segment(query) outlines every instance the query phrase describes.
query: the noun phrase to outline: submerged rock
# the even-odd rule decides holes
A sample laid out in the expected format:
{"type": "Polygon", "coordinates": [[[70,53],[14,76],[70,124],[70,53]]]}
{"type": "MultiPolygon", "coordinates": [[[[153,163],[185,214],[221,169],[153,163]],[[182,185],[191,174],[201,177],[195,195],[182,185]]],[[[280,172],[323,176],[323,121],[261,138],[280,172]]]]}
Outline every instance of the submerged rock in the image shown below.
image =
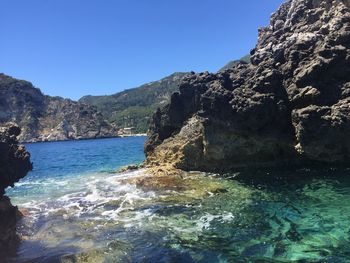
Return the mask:
{"type": "Polygon", "coordinates": [[[207,171],[228,170],[239,167],[289,165],[312,163],[350,164],[350,1],[332,0],[319,1],[309,0],[290,0],[283,4],[272,16],[269,27],[259,29],[259,39],[255,49],[251,50],[251,64],[242,63],[224,71],[214,74],[207,73],[189,74],[180,85],[180,92],[172,95],[170,104],[160,109],[154,114],[145,148],[148,165],[170,164],[177,168],[188,170],[203,170],[207,171]]]}
{"type": "Polygon", "coordinates": [[[21,131],[17,126],[11,125],[8,127],[0,128],[0,234],[0,258],[4,251],[8,253],[8,249],[11,249],[15,247],[19,240],[18,236],[16,234],[16,224],[17,220],[21,215],[17,208],[12,205],[8,197],[4,196],[6,188],[10,186],[13,187],[15,182],[17,182],[27,174],[32,169],[32,165],[30,161],[30,155],[22,145],[18,145],[17,138],[21,131]]]}

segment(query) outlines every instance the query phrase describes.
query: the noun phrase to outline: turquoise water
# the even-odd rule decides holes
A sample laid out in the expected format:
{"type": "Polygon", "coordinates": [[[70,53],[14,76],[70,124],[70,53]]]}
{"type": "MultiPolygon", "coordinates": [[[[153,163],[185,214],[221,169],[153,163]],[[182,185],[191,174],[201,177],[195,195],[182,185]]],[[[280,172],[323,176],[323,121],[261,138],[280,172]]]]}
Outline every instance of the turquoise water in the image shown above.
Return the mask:
{"type": "Polygon", "coordinates": [[[144,160],[143,145],[145,141],[145,137],[128,137],[124,138],[117,138],[93,140],[70,141],[26,144],[26,148],[31,154],[31,160],[35,168],[21,182],[17,183],[15,188],[8,191],[14,202],[18,200],[33,200],[50,198],[53,195],[66,192],[68,188],[72,188],[73,192],[79,185],[96,176],[104,177],[124,166],[131,164],[136,164],[140,163],[144,160]]]}
{"type": "Polygon", "coordinates": [[[144,137],[33,144],[26,145],[32,156],[34,170],[13,189],[8,190],[11,200],[26,214],[17,227],[24,240],[15,255],[11,255],[13,262],[350,262],[350,171],[346,169],[304,169],[293,171],[256,171],[224,175],[190,173],[181,178],[166,180],[161,188],[144,170],[125,173],[115,173],[117,169],[124,165],[141,162],[144,158],[143,151],[144,137]],[[145,182],[137,181],[140,176],[145,182]]]}

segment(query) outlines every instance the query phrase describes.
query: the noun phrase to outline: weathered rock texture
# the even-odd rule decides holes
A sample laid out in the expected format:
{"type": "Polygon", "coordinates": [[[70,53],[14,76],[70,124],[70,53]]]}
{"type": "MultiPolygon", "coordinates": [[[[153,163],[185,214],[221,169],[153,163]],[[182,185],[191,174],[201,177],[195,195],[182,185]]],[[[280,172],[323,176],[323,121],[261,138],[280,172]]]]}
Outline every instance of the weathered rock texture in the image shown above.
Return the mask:
{"type": "Polygon", "coordinates": [[[19,240],[18,236],[16,234],[16,224],[17,220],[20,215],[17,208],[12,205],[9,198],[4,195],[6,187],[12,186],[27,174],[32,169],[32,165],[30,161],[30,154],[25,150],[24,146],[18,146],[16,137],[20,134],[20,129],[16,126],[12,126],[5,128],[0,128],[0,259],[2,256],[3,252],[9,252],[7,250],[15,247],[19,240]]]}
{"type": "Polygon", "coordinates": [[[118,130],[110,124],[94,107],[59,97],[46,96],[29,82],[12,78],[0,73],[0,124],[5,124],[8,122],[13,122],[21,126],[22,132],[19,138],[22,141],[32,142],[33,141],[52,141],[63,140],[80,139],[99,138],[116,136],[118,130]]]}
{"type": "Polygon", "coordinates": [[[169,163],[178,168],[189,170],[229,170],[237,167],[305,164],[312,162],[350,164],[350,0],[338,0],[292,0],[283,4],[271,18],[270,26],[260,29],[258,42],[255,49],[251,50],[251,64],[239,64],[228,70],[215,74],[204,73],[188,75],[180,85],[180,93],[173,94],[169,105],[159,110],[154,114],[149,133],[149,139],[145,146],[148,164],[153,165],[169,163]]]}

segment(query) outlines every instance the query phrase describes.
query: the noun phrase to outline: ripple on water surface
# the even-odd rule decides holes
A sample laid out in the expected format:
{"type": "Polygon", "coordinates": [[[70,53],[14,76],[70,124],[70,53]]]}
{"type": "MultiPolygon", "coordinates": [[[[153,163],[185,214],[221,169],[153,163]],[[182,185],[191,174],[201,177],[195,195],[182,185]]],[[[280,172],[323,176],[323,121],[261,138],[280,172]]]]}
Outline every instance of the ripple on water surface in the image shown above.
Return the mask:
{"type": "MultiPolygon", "coordinates": [[[[97,164],[92,170],[62,174],[56,172],[53,174],[38,167],[40,173],[19,183],[18,187],[10,193],[13,200],[22,209],[27,210],[28,215],[21,221],[20,230],[25,240],[20,247],[16,260],[20,262],[55,262],[59,259],[63,262],[283,262],[295,261],[314,262],[350,262],[350,205],[350,171],[345,169],[336,171],[329,170],[311,171],[304,170],[292,172],[273,172],[269,175],[250,173],[251,177],[260,179],[232,179],[206,174],[192,173],[181,179],[182,188],[151,188],[138,187],[133,178],[148,176],[144,170],[121,174],[107,173],[131,161],[112,166],[113,160],[100,170],[97,164]]],[[[136,145],[142,149],[143,140],[128,142],[136,152],[136,145]]],[[[65,146],[66,158],[73,158],[69,152],[70,147],[65,146]]],[[[94,140],[91,145],[99,153],[98,144],[94,140]]],[[[34,159],[40,158],[36,151],[32,151],[34,159]]],[[[140,150],[139,161],[144,157],[140,150]]],[[[80,147],[72,143],[76,150],[80,147]]],[[[91,146],[84,144],[85,150],[91,146]]],[[[119,154],[116,149],[112,154],[119,154]]],[[[137,160],[137,152],[133,156],[137,160]]]]}

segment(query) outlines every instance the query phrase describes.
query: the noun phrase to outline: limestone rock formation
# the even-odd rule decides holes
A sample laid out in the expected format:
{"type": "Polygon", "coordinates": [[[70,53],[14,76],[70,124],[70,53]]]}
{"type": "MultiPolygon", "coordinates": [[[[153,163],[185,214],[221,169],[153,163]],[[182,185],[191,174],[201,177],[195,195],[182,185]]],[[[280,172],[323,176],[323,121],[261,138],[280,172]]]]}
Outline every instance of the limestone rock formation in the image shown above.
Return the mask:
{"type": "Polygon", "coordinates": [[[22,130],[20,137],[20,141],[32,142],[39,141],[51,141],[77,139],[112,137],[117,135],[117,128],[106,121],[103,115],[92,106],[59,97],[53,97],[44,95],[39,89],[33,87],[31,83],[22,80],[18,80],[0,73],[0,124],[4,124],[11,122],[18,124],[22,130]]]}
{"type": "Polygon", "coordinates": [[[19,240],[16,234],[16,224],[17,220],[20,215],[17,208],[12,205],[9,198],[5,194],[5,189],[10,186],[13,187],[15,182],[17,182],[22,178],[32,169],[32,165],[30,161],[30,154],[26,151],[24,147],[17,144],[17,137],[20,133],[19,127],[12,125],[8,127],[0,128],[0,234],[0,259],[3,251],[8,252],[7,250],[15,247],[19,240]]]}
{"type": "Polygon", "coordinates": [[[230,69],[215,74],[205,73],[187,75],[180,85],[180,93],[173,93],[170,104],[156,111],[154,115],[145,149],[148,164],[153,165],[167,163],[181,169],[214,171],[219,170],[229,170],[238,167],[288,165],[312,163],[350,164],[350,0],[290,0],[283,4],[272,16],[268,27],[260,29],[258,43],[251,53],[251,64],[239,64],[230,69]]]}

